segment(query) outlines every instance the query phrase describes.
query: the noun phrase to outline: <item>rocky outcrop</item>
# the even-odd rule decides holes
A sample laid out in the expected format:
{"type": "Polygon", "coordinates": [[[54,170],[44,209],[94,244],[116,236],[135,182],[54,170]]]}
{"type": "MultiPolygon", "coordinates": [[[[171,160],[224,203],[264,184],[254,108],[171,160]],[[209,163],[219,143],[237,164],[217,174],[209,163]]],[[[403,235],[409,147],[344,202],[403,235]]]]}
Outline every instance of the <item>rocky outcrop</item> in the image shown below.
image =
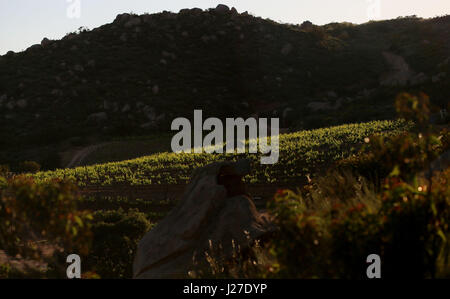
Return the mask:
{"type": "Polygon", "coordinates": [[[414,77],[415,73],[410,67],[403,57],[387,51],[382,53],[386,61],[390,67],[389,73],[385,74],[380,81],[380,85],[385,86],[404,86],[414,77]]]}
{"type": "MultiPolygon", "coordinates": [[[[230,116],[247,118],[253,111],[251,101],[284,102],[296,110],[297,118],[291,113],[292,127],[315,127],[317,118],[303,114],[309,102],[315,102],[309,107],[327,112],[340,106],[336,104],[342,96],[342,123],[355,121],[354,105],[346,105],[345,97],[350,97],[358,103],[362,100],[387,101],[397,90],[377,87],[385,67],[385,60],[381,53],[385,51],[403,58],[395,58],[385,84],[405,83],[408,76],[397,75],[411,72],[408,62],[418,74],[408,79],[410,85],[424,84],[433,104],[438,104],[448,98],[449,50],[447,33],[450,16],[427,20],[400,20],[361,25],[336,24],[318,27],[307,21],[303,25],[283,24],[246,13],[239,13],[229,5],[208,9],[186,9],[177,14],[165,11],[153,14],[120,14],[115,21],[92,30],[81,29],[59,40],[44,39],[30,51],[15,53],[11,51],[0,57],[1,96],[6,93],[9,97],[0,102],[0,116],[15,115],[14,120],[2,123],[3,140],[8,140],[8,146],[33,143],[47,126],[53,128],[57,126],[63,136],[69,138],[96,134],[89,123],[83,122],[89,114],[102,111],[108,113],[108,121],[97,124],[112,138],[121,132],[124,121],[132,134],[149,134],[167,130],[169,123],[169,111],[177,116],[186,116],[200,106],[209,115],[221,118],[230,116]],[[156,117],[134,106],[140,100],[156,110],[156,117]],[[360,90],[376,88],[377,92],[369,98],[357,94],[360,90]],[[158,122],[158,116],[163,112],[167,113],[166,120],[158,122]],[[429,35],[426,28],[436,27],[436,34],[429,35]],[[328,90],[335,90],[338,96],[322,94],[328,90]],[[341,34],[344,29],[349,33],[345,38],[341,34]],[[424,39],[429,41],[427,47],[421,43],[424,39]],[[404,40],[396,40],[396,36],[404,36],[404,40]],[[428,52],[427,48],[441,50],[428,52]],[[149,131],[140,130],[142,125],[149,131]],[[104,105],[104,98],[110,104],[104,105]]],[[[362,109],[358,120],[390,117],[392,110],[362,109]]]]}
{"type": "Polygon", "coordinates": [[[44,47],[45,47],[51,44],[51,41],[47,38],[43,38],[43,40],[41,42],[41,46],[44,47]]]}
{"type": "Polygon", "coordinates": [[[100,124],[108,120],[108,117],[106,112],[100,112],[98,113],[94,113],[88,116],[87,121],[88,123],[95,124],[100,124]]]}
{"type": "Polygon", "coordinates": [[[219,4],[215,9],[216,12],[218,13],[225,14],[223,13],[227,13],[231,10],[230,9],[227,5],[219,4]]]}
{"type": "Polygon", "coordinates": [[[324,102],[316,101],[308,103],[307,107],[313,111],[328,110],[336,110],[340,108],[341,108],[343,100],[341,99],[339,99],[333,104],[329,102],[324,102]]]}
{"type": "Polygon", "coordinates": [[[274,230],[269,221],[258,212],[251,198],[245,194],[245,187],[242,182],[242,177],[249,172],[250,166],[248,161],[244,160],[236,163],[227,162],[215,163],[200,169],[196,172],[191,183],[187,187],[178,205],[154,228],[143,237],[139,244],[133,267],[133,278],[179,278],[186,277],[188,271],[192,270],[193,258],[197,261],[205,260],[204,254],[210,246],[210,242],[215,247],[222,243],[225,256],[231,256],[231,248],[232,240],[243,249],[248,245],[248,239],[253,240],[258,239],[274,230]]]}
{"type": "Polygon", "coordinates": [[[442,72],[437,74],[433,76],[432,77],[432,82],[435,83],[439,82],[444,78],[446,77],[446,73],[444,72],[442,72]]]}
{"type": "Polygon", "coordinates": [[[22,109],[26,108],[28,104],[27,100],[23,99],[20,99],[22,100],[18,100],[16,103],[16,106],[22,109]]]}

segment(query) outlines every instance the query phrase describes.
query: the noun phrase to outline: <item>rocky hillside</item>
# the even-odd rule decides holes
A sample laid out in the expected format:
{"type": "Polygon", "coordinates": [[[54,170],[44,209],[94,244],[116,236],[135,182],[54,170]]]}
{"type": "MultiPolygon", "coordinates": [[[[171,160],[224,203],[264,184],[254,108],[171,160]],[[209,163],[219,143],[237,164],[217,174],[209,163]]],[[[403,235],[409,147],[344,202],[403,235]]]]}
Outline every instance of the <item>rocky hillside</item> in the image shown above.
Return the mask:
{"type": "Polygon", "coordinates": [[[347,23],[334,23],[319,27],[307,22],[300,25],[281,24],[220,6],[211,10],[185,9],[176,14],[168,12],[142,15],[124,14],[118,15],[114,22],[92,30],[83,28],[56,41],[45,39],[21,53],[9,52],[0,59],[0,164],[18,160],[31,159],[49,164],[56,149],[63,142],[79,142],[89,137],[104,139],[120,136],[147,134],[170,130],[170,122],[177,116],[192,116],[194,108],[202,108],[206,115],[224,116],[277,115],[281,117],[283,126],[298,129],[393,117],[392,100],[399,91],[425,91],[437,106],[446,107],[450,94],[450,16],[424,20],[413,17],[355,25],[347,23]]]}

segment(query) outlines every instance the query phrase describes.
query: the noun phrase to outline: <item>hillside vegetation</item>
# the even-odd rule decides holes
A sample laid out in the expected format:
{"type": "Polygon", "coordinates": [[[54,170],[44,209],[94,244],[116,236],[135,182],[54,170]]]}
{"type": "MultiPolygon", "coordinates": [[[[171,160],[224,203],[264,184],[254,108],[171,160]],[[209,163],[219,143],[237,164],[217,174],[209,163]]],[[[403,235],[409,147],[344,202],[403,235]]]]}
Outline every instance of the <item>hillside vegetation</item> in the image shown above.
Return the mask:
{"type": "Polygon", "coordinates": [[[0,59],[0,164],[14,164],[26,160],[38,161],[45,169],[61,167],[58,153],[78,144],[108,141],[119,136],[144,135],[170,131],[170,122],[177,116],[192,117],[193,108],[204,109],[204,116],[231,117],[256,115],[281,117],[281,124],[294,130],[315,128],[357,122],[393,118],[392,99],[400,91],[423,91],[429,94],[435,105],[441,108],[447,106],[449,94],[450,42],[450,16],[425,19],[413,17],[355,25],[347,23],[334,23],[319,27],[307,22],[301,25],[281,24],[244,13],[211,10],[187,9],[177,13],[164,12],[148,15],[121,14],[111,23],[92,30],[83,27],[60,40],[43,39],[41,44],[35,45],[20,53],[9,52],[0,59]]]}
{"type": "Polygon", "coordinates": [[[187,183],[194,169],[216,161],[231,160],[242,158],[251,159],[253,166],[252,174],[244,178],[249,183],[298,183],[306,181],[306,175],[315,173],[323,167],[327,167],[334,161],[342,159],[356,153],[365,139],[374,134],[386,136],[393,136],[412,128],[412,123],[399,120],[397,121],[375,121],[367,123],[345,125],[280,135],[279,142],[280,155],[278,163],[271,165],[260,165],[260,154],[214,154],[160,153],[132,160],[95,165],[70,169],[60,169],[53,171],[41,172],[34,175],[37,180],[45,180],[53,178],[74,179],[80,186],[93,185],[138,185],[161,184],[180,184],[187,183]]]}
{"type": "MultiPolygon", "coordinates": [[[[186,272],[186,277],[199,278],[331,278],[366,279],[366,258],[369,253],[378,253],[383,261],[383,278],[448,278],[450,274],[450,225],[449,150],[450,138],[448,126],[429,126],[429,104],[427,95],[400,94],[396,100],[396,107],[400,117],[411,121],[379,121],[281,135],[281,159],[274,172],[265,172],[256,156],[244,155],[253,160],[255,171],[245,180],[277,178],[275,186],[281,188],[268,197],[266,211],[278,229],[268,238],[257,240],[244,252],[232,245],[232,257],[223,255],[227,245],[215,247],[211,243],[204,256],[206,264],[192,263],[192,271],[186,272]],[[323,171],[304,183],[300,181],[307,169],[318,171],[323,167],[323,171]],[[291,179],[294,190],[283,190],[283,182],[291,179]],[[289,172],[282,172],[287,169],[296,169],[297,174],[289,172]],[[363,139],[366,146],[359,147],[363,139]]],[[[7,178],[0,176],[0,219],[0,271],[0,278],[28,277],[66,278],[66,252],[81,252],[84,278],[131,278],[132,265],[138,243],[144,234],[156,226],[178,202],[165,199],[159,202],[155,192],[148,199],[116,196],[95,196],[81,197],[76,185],[62,178],[76,178],[83,191],[85,184],[151,184],[164,163],[174,164],[169,182],[181,182],[188,169],[195,165],[229,158],[221,155],[186,154],[182,155],[165,153],[129,161],[39,173],[33,177],[20,175],[7,178]],[[63,252],[48,255],[48,248],[64,248],[63,252]],[[27,269],[24,259],[41,266],[27,269]],[[19,253],[21,258],[4,259],[5,255],[13,257],[19,253]],[[107,180],[98,179],[104,174],[107,180]],[[134,169],[138,175],[133,177],[134,169]]],[[[138,196],[142,195],[139,186],[133,186],[138,196]]]]}

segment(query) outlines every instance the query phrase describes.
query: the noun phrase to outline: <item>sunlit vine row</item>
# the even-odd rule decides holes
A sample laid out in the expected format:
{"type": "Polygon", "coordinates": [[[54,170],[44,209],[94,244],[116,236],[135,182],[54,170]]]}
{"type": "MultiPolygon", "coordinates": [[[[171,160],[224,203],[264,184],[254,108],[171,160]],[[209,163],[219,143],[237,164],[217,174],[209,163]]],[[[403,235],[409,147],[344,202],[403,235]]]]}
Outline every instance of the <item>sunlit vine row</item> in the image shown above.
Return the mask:
{"type": "Polygon", "coordinates": [[[252,160],[252,173],[244,178],[249,183],[272,183],[295,182],[302,179],[319,168],[339,159],[345,158],[357,152],[358,144],[363,143],[365,138],[373,134],[394,135],[411,128],[413,124],[400,120],[396,121],[376,121],[359,124],[351,124],[313,130],[280,135],[279,142],[280,153],[278,163],[271,165],[260,165],[260,154],[218,154],[160,153],[131,160],[102,164],[71,169],[60,169],[53,171],[41,172],[34,175],[37,180],[45,180],[56,177],[75,180],[80,186],[97,185],[107,186],[114,185],[187,184],[193,169],[213,162],[246,158],[252,160]]]}

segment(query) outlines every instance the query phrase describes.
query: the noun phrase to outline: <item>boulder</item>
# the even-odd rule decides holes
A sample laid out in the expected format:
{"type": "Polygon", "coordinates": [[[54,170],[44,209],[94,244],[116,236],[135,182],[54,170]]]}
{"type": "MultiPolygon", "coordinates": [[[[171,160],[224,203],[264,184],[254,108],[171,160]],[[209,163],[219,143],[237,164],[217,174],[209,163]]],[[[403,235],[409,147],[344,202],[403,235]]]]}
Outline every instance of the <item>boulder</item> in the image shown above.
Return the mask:
{"type": "Polygon", "coordinates": [[[63,91],[59,89],[54,89],[51,91],[51,95],[58,96],[63,96],[63,91]]]}
{"type": "Polygon", "coordinates": [[[291,53],[293,49],[293,48],[292,44],[288,43],[286,44],[285,44],[281,50],[282,55],[286,56],[287,55],[291,53]]]}
{"type": "Polygon", "coordinates": [[[335,110],[339,109],[342,105],[342,99],[338,99],[333,106],[330,102],[323,102],[315,101],[308,103],[307,107],[314,111],[314,112],[322,110],[335,110]]]}
{"type": "Polygon", "coordinates": [[[156,113],[154,108],[147,106],[146,105],[143,109],[143,111],[149,121],[154,121],[156,118],[156,113]]]}
{"type": "Polygon", "coordinates": [[[231,10],[230,9],[227,5],[221,4],[220,4],[215,8],[215,12],[222,14],[227,13],[231,10]]]}
{"type": "Polygon", "coordinates": [[[74,66],[73,69],[78,72],[82,72],[84,71],[84,67],[81,65],[78,64],[74,66]]]}
{"type": "Polygon", "coordinates": [[[130,28],[138,25],[141,24],[141,20],[138,16],[132,18],[124,24],[125,29],[126,28],[130,28]]]}
{"type": "Polygon", "coordinates": [[[205,260],[205,254],[211,246],[215,248],[222,244],[224,257],[230,257],[232,253],[232,240],[245,251],[250,240],[258,240],[274,230],[274,226],[261,214],[257,210],[251,198],[247,194],[241,178],[250,171],[250,163],[246,159],[235,163],[231,162],[222,162],[214,163],[199,169],[195,172],[179,203],[168,215],[143,237],[139,244],[133,266],[133,277],[138,279],[157,278],[181,278],[186,277],[189,271],[193,269],[193,260],[200,262],[205,260]]]}
{"type": "Polygon", "coordinates": [[[309,30],[314,26],[312,22],[310,21],[305,21],[300,25],[300,29],[305,30],[309,30]]]}
{"type": "Polygon", "coordinates": [[[41,42],[41,46],[45,47],[48,46],[51,42],[48,38],[44,38],[41,42]]]}
{"type": "Polygon", "coordinates": [[[108,119],[107,114],[106,112],[100,112],[98,113],[94,113],[88,116],[87,120],[89,123],[93,123],[98,124],[105,122],[108,119]]]}
{"type": "Polygon", "coordinates": [[[437,83],[441,81],[441,79],[443,79],[446,75],[446,73],[444,72],[442,72],[436,75],[432,76],[432,81],[433,83],[437,83]]]}
{"type": "Polygon", "coordinates": [[[38,49],[42,47],[40,44],[35,44],[33,45],[28,48],[27,47],[27,51],[30,50],[34,50],[38,49]]]}
{"type": "Polygon", "coordinates": [[[93,68],[96,66],[96,61],[92,59],[93,60],[89,60],[87,64],[88,67],[93,68]]]}
{"type": "Polygon", "coordinates": [[[125,22],[129,20],[131,16],[129,13],[125,13],[117,15],[116,19],[114,20],[115,24],[117,21],[117,23],[121,23],[125,22]]]}
{"type": "Polygon", "coordinates": [[[104,100],[103,103],[103,109],[108,110],[111,108],[111,103],[106,100],[104,100]]]}
{"type": "Polygon", "coordinates": [[[415,75],[415,73],[410,67],[403,57],[390,52],[382,52],[382,54],[390,68],[389,72],[383,75],[380,81],[380,85],[385,86],[405,86],[415,75]]]}
{"type": "Polygon", "coordinates": [[[177,14],[175,14],[171,12],[167,11],[164,11],[159,14],[161,15],[159,15],[162,20],[170,20],[175,19],[177,18],[177,14]]]}
{"type": "Polygon", "coordinates": [[[189,8],[183,8],[185,9],[182,9],[177,13],[181,15],[184,14],[189,14],[190,10],[189,8]]]}
{"type": "Polygon", "coordinates": [[[186,9],[181,9],[179,12],[180,15],[191,15],[195,16],[200,14],[203,13],[203,9],[199,8],[194,8],[190,9],[188,8],[184,8],[186,9]]]}
{"type": "Polygon", "coordinates": [[[169,52],[163,50],[162,52],[162,56],[165,57],[172,57],[172,54],[169,52]]]}
{"type": "Polygon", "coordinates": [[[152,129],[156,128],[156,125],[154,121],[150,121],[152,122],[148,122],[141,125],[139,126],[143,129],[152,129]]]}
{"type": "Polygon", "coordinates": [[[165,113],[162,114],[158,116],[157,116],[155,120],[157,123],[163,121],[166,117],[165,113]]]}
{"type": "Polygon", "coordinates": [[[210,39],[209,36],[205,35],[204,34],[201,38],[204,43],[207,43],[209,40],[210,39]]]}
{"type": "Polygon", "coordinates": [[[119,103],[118,102],[114,102],[113,104],[112,102],[112,106],[113,112],[117,112],[119,109],[119,103]]]}
{"type": "Polygon", "coordinates": [[[438,64],[438,67],[442,67],[448,65],[450,62],[450,57],[446,58],[445,60],[438,64]]]}
{"type": "Polygon", "coordinates": [[[26,108],[28,104],[27,100],[23,99],[20,99],[22,100],[18,100],[16,103],[16,106],[22,109],[26,108]]]}
{"type": "Polygon", "coordinates": [[[131,110],[131,108],[129,104],[126,104],[122,109],[121,111],[124,113],[125,113],[131,110]]]}
{"type": "Polygon", "coordinates": [[[429,79],[427,75],[426,75],[422,72],[420,73],[419,73],[410,79],[410,84],[413,85],[419,85],[425,83],[429,79]]]}
{"type": "Polygon", "coordinates": [[[64,36],[62,40],[71,40],[77,37],[77,34],[75,33],[69,33],[65,36],[64,36]]]}
{"type": "Polygon", "coordinates": [[[12,101],[11,101],[7,103],[6,106],[9,110],[13,110],[15,107],[15,103],[12,101]]]}
{"type": "Polygon", "coordinates": [[[336,92],[334,91],[328,91],[327,94],[328,97],[331,98],[336,98],[338,96],[336,92]]]}

